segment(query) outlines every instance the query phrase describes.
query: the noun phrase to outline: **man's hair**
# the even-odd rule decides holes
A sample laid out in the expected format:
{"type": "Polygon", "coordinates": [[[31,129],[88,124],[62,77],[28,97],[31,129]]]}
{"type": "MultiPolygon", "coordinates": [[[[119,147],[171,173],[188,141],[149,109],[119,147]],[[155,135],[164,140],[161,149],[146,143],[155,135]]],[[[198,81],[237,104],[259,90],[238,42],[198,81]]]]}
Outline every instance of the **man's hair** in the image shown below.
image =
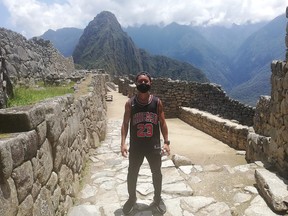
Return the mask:
{"type": "Polygon", "coordinates": [[[148,77],[151,83],[151,80],[152,82],[151,76],[148,72],[142,71],[143,72],[139,72],[136,76],[135,81],[137,82],[139,76],[143,75],[148,77]]]}

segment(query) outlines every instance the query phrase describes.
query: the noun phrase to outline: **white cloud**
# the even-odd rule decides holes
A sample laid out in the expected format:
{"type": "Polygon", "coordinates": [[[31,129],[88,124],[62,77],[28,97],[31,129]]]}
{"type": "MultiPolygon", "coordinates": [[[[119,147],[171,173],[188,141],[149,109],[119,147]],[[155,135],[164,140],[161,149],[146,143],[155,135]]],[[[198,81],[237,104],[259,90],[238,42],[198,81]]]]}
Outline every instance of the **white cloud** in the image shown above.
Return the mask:
{"type": "Polygon", "coordinates": [[[2,4],[6,6],[10,14],[10,21],[16,30],[28,37],[40,35],[49,29],[57,29],[65,27],[70,27],[85,28],[92,19],[103,10],[111,11],[115,15],[122,26],[148,24],[168,24],[172,22],[176,22],[182,24],[228,24],[235,23],[240,24],[248,21],[257,22],[264,20],[270,20],[285,12],[288,0],[212,0],[207,3],[197,0],[102,0],[41,0],[2,0],[2,4]]]}

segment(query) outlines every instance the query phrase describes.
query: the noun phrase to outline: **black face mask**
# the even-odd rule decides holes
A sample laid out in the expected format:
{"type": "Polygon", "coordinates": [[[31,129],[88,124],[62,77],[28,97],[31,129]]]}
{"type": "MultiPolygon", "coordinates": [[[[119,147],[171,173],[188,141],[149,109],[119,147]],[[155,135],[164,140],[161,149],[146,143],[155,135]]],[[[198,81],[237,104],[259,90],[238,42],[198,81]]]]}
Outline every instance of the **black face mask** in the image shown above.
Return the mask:
{"type": "Polygon", "coordinates": [[[151,87],[150,85],[143,83],[138,85],[137,86],[137,90],[142,93],[145,93],[149,91],[151,87]]]}

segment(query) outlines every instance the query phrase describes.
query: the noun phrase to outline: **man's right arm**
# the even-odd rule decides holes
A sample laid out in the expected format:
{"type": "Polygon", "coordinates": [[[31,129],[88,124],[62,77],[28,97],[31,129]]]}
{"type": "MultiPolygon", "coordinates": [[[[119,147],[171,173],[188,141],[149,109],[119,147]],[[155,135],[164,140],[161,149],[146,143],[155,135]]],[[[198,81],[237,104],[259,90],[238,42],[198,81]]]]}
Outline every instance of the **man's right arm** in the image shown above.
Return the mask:
{"type": "Polygon", "coordinates": [[[131,104],[130,100],[128,100],[125,105],[125,109],[124,114],[123,121],[121,129],[121,150],[122,156],[127,157],[128,151],[128,147],[126,143],[126,139],[128,132],[130,119],[131,111],[131,104]]]}

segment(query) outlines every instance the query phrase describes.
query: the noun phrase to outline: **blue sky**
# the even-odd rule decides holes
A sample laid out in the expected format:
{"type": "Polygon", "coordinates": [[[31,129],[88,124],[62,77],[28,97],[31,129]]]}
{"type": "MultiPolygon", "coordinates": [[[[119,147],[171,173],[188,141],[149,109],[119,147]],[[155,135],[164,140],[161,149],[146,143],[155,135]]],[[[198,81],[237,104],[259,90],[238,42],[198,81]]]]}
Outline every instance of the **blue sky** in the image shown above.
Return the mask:
{"type": "Polygon", "coordinates": [[[0,0],[0,26],[18,32],[28,38],[35,36],[39,36],[49,29],[55,30],[65,27],[74,27],[84,29],[93,18],[102,11],[106,10],[114,13],[119,22],[123,27],[139,25],[145,24],[166,25],[172,22],[176,22],[180,24],[195,25],[207,24],[210,25],[223,25],[228,26],[234,23],[241,24],[248,22],[258,22],[271,20],[285,12],[288,5],[288,0],[212,0],[208,1],[192,0],[98,0],[0,0]]]}

